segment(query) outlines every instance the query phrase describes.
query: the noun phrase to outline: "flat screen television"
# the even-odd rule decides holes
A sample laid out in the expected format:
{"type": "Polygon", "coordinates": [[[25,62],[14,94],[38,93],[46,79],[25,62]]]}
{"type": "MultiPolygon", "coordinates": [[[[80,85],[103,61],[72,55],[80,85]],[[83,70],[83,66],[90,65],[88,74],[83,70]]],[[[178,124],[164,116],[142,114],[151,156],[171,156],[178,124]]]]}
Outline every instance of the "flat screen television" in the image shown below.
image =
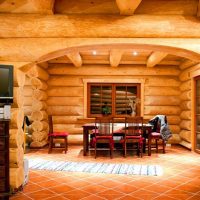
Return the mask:
{"type": "Polygon", "coordinates": [[[9,103],[7,104],[13,103],[13,66],[11,65],[0,65],[0,103],[9,103]]]}

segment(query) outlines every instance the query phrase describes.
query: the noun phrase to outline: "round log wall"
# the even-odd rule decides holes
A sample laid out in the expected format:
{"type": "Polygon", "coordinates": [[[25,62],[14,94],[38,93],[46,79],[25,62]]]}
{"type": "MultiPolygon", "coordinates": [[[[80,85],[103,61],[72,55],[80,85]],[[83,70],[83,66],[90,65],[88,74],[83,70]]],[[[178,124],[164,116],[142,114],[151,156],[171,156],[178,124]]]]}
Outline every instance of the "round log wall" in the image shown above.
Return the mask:
{"type": "Polygon", "coordinates": [[[180,72],[179,68],[167,66],[165,68],[157,66],[153,68],[147,68],[146,66],[137,68],[137,66],[121,66],[114,70],[109,65],[95,65],[95,70],[90,66],[85,65],[79,68],[77,68],[72,65],[68,66],[61,64],[50,64],[47,70],[50,76],[48,80],[48,88],[47,92],[48,96],[47,103],[47,109],[49,114],[53,115],[54,129],[56,131],[62,131],[67,130],[70,134],[69,139],[69,143],[82,143],[82,125],[88,121],[83,120],[84,116],[84,90],[83,79],[101,79],[114,80],[119,78],[124,80],[129,79],[135,79],[140,78],[145,79],[144,90],[144,116],[147,120],[158,114],[163,114],[167,116],[173,136],[169,141],[169,143],[179,143],[180,139],[179,135],[180,129],[179,125],[180,121],[180,89],[179,91],[180,82],[178,79],[178,75],[180,72]],[[129,75],[127,77],[127,70],[129,75]]]}
{"type": "Polygon", "coordinates": [[[191,113],[192,105],[192,96],[191,92],[192,88],[192,80],[190,76],[190,72],[192,72],[200,68],[199,64],[196,65],[190,66],[183,68],[180,75],[179,76],[180,82],[181,80],[180,89],[181,93],[180,98],[181,102],[180,106],[181,110],[180,117],[181,120],[179,125],[180,129],[180,136],[181,140],[180,144],[190,149],[192,148],[192,134],[191,130],[192,124],[192,111],[191,113]]]}
{"type": "Polygon", "coordinates": [[[25,104],[24,109],[26,114],[32,121],[31,127],[33,132],[32,133],[32,141],[30,146],[35,148],[36,147],[42,147],[46,145],[47,144],[48,134],[48,123],[47,119],[48,119],[47,111],[47,106],[46,101],[48,97],[47,96],[46,89],[47,91],[48,86],[47,82],[49,78],[49,74],[48,73],[44,68],[37,65],[33,65],[26,73],[26,78],[27,78],[25,90],[25,104]]]}
{"type": "Polygon", "coordinates": [[[24,175],[23,177],[24,171],[23,163],[24,153],[24,131],[22,127],[23,127],[24,117],[24,109],[23,111],[24,103],[24,92],[25,78],[25,74],[18,69],[26,63],[16,62],[11,63],[14,67],[14,96],[13,103],[11,109],[11,117],[10,124],[9,137],[10,135],[9,142],[9,156],[10,178],[10,184],[11,188],[18,188],[23,184],[24,180],[24,175]]]}

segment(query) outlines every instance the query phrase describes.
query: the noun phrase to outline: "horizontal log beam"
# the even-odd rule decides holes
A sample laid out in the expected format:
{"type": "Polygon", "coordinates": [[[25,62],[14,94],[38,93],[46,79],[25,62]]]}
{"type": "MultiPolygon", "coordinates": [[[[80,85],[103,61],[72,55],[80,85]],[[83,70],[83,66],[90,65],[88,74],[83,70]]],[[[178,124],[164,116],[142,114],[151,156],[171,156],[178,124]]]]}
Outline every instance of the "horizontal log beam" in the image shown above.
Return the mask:
{"type": "Polygon", "coordinates": [[[41,62],[45,61],[65,55],[68,52],[75,49],[82,50],[99,50],[106,49],[110,50],[116,48],[131,50],[141,50],[160,51],[168,53],[174,55],[185,57],[192,60],[200,61],[200,39],[162,38],[28,38],[7,38],[5,39],[0,39],[0,60],[8,62],[9,61],[21,61],[31,62],[36,61],[41,62]]]}
{"type": "Polygon", "coordinates": [[[200,38],[200,31],[199,20],[195,16],[169,15],[135,15],[127,17],[116,15],[104,15],[103,17],[97,14],[80,15],[69,14],[71,15],[52,15],[16,14],[1,14],[0,19],[1,28],[0,31],[0,37],[70,37],[80,37],[84,38],[88,37],[92,38],[97,37],[106,37],[110,38],[115,37],[123,37],[127,38],[136,37],[143,37],[141,38],[150,37],[155,37],[167,38],[171,37],[183,38],[187,37],[194,38],[200,38]]]}
{"type": "Polygon", "coordinates": [[[2,1],[0,4],[0,12],[3,13],[29,13],[46,14],[53,14],[54,0],[34,0],[18,1],[14,0],[16,1],[2,1]]]}
{"type": "MultiPolygon", "coordinates": [[[[172,0],[168,1],[162,0],[143,0],[135,12],[137,14],[149,14],[154,15],[158,14],[160,15],[167,14],[171,14],[182,15],[184,12],[184,15],[196,15],[197,9],[197,0],[172,0]]],[[[119,10],[118,8],[115,0],[97,0],[93,1],[87,0],[67,0],[69,1],[59,0],[61,1],[56,1],[55,7],[56,13],[65,14],[73,13],[82,14],[89,14],[93,13],[106,14],[110,13],[111,14],[119,14],[119,10]]],[[[137,1],[135,0],[130,0],[133,1],[137,1]]],[[[120,0],[118,1],[122,1],[124,0],[120,0]]]]}
{"type": "Polygon", "coordinates": [[[112,68],[105,65],[97,66],[99,65],[90,65],[79,68],[71,67],[67,66],[69,65],[61,64],[51,64],[48,69],[48,74],[59,75],[103,75],[107,76],[112,75],[118,75],[123,76],[121,75],[127,76],[127,74],[136,76],[137,75],[160,75],[158,76],[165,75],[175,76],[179,75],[180,71],[179,69],[172,67],[168,66],[164,67],[160,67],[158,66],[154,68],[141,67],[139,68],[125,65],[121,67],[116,68],[119,70],[115,70],[115,68],[112,68]],[[95,71],[94,69],[95,66],[95,71]]]}
{"type": "Polygon", "coordinates": [[[180,69],[182,69],[182,70],[190,67],[197,64],[197,62],[195,62],[192,60],[186,60],[179,65],[180,69]]]}

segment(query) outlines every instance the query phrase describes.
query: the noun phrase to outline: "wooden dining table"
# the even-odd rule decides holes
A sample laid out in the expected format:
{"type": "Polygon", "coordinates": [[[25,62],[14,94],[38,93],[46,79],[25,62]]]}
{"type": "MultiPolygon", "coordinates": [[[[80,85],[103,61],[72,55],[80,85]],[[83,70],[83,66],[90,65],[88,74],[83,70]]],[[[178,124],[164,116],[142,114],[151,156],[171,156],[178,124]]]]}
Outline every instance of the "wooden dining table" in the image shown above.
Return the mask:
{"type": "MultiPolygon", "coordinates": [[[[95,123],[87,123],[89,124],[85,124],[81,127],[83,127],[83,155],[86,156],[89,150],[89,139],[90,131],[94,129],[95,129],[95,123]]],[[[146,139],[149,139],[150,134],[152,130],[153,125],[148,123],[143,123],[143,129],[144,133],[143,137],[145,138],[143,147],[143,151],[145,154],[146,148],[146,139]]],[[[117,127],[120,130],[121,130],[124,126],[125,128],[124,123],[117,123],[117,127]]],[[[120,131],[118,133],[117,129],[114,131],[114,135],[116,136],[120,134],[122,134],[122,132],[120,131]]],[[[149,146],[149,142],[148,144],[148,153],[149,157],[151,155],[149,146]]]]}

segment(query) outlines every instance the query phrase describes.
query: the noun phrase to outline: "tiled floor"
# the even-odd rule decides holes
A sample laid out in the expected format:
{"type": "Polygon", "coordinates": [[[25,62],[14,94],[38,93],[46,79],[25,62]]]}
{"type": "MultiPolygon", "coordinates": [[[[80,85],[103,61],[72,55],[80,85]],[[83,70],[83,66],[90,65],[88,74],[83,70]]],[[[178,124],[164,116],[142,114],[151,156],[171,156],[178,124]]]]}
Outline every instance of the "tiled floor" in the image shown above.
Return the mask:
{"type": "Polygon", "coordinates": [[[61,150],[53,150],[52,154],[47,154],[47,149],[32,150],[24,156],[29,157],[39,157],[45,159],[57,160],[80,161],[96,162],[117,163],[152,164],[157,164],[162,166],[164,170],[163,176],[152,176],[118,175],[83,173],[40,171],[30,170],[30,179],[27,185],[23,189],[23,191],[17,193],[10,198],[12,200],[32,200],[30,199],[43,200],[64,200],[68,199],[73,200],[79,199],[86,200],[97,200],[108,199],[112,200],[116,199],[125,200],[142,200],[140,199],[168,200],[181,199],[200,200],[200,154],[192,153],[188,150],[182,147],[178,146],[167,147],[167,151],[166,154],[158,153],[159,154],[153,153],[151,157],[144,155],[143,158],[139,158],[135,155],[129,155],[125,158],[118,152],[114,152],[114,158],[112,159],[107,155],[99,155],[95,161],[92,151],[90,156],[82,157],[82,146],[70,146],[67,154],[63,154],[61,150]]]}

